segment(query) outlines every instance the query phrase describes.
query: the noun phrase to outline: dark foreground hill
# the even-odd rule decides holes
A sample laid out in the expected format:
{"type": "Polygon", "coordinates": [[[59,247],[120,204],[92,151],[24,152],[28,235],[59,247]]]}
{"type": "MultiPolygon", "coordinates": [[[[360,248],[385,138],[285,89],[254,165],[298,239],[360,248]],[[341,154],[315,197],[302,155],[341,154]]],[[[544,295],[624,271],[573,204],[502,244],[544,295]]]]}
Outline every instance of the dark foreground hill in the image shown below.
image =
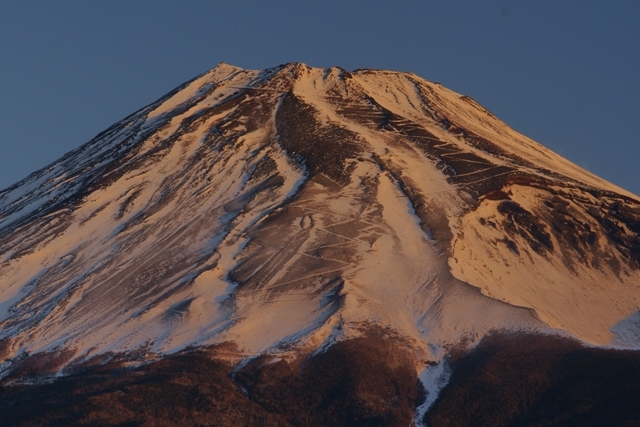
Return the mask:
{"type": "MultiPolygon", "coordinates": [[[[135,367],[120,359],[88,367],[77,367],[73,373],[47,384],[3,386],[0,392],[0,411],[3,425],[20,426],[315,426],[409,426],[414,420],[414,410],[425,399],[425,392],[416,374],[410,352],[377,336],[338,343],[324,353],[291,362],[259,358],[238,369],[223,358],[225,349],[194,350],[135,367]]],[[[451,354],[451,380],[424,419],[429,427],[450,427],[635,426],[640,425],[640,353],[633,351],[619,351],[585,347],[576,341],[543,335],[490,335],[469,353],[460,349],[451,354]]]]}

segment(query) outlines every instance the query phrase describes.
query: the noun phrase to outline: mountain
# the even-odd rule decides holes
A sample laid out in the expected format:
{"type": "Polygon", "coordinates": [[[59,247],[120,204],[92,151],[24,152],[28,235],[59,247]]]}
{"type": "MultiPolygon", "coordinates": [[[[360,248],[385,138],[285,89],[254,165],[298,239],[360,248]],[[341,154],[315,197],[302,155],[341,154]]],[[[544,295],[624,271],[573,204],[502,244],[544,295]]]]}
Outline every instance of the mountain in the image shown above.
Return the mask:
{"type": "Polygon", "coordinates": [[[475,348],[483,337],[501,334],[550,338],[632,350],[640,348],[640,198],[587,172],[509,127],[473,100],[409,73],[363,69],[350,72],[336,67],[320,70],[296,62],[265,70],[245,70],[223,63],[115,124],[83,146],[0,193],[0,355],[6,385],[37,374],[61,375],[79,367],[126,359],[136,366],[205,349],[231,364],[255,403],[256,373],[267,359],[288,362],[326,354],[362,364],[357,347],[386,359],[400,357],[426,388],[426,398],[410,400],[425,414],[450,375],[459,348],[475,348]]]}

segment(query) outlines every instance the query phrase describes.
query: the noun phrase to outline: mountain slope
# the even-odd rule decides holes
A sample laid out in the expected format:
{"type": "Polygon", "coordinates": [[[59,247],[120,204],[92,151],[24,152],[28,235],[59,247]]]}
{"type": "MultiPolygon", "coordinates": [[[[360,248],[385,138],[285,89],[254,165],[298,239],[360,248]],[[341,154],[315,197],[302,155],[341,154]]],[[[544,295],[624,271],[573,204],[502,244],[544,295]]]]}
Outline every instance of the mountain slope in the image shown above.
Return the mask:
{"type": "MultiPolygon", "coordinates": [[[[253,72],[221,64],[118,123],[53,164],[0,193],[0,349],[5,358],[65,350],[63,364],[110,352],[170,353],[189,347],[232,342],[236,347],[227,357],[240,359],[265,353],[298,355],[379,329],[416,353],[421,362],[439,360],[447,348],[462,341],[474,341],[491,330],[522,331],[556,331],[596,345],[640,346],[639,308],[640,286],[640,202],[637,197],[588,173],[508,127],[474,101],[411,74],[372,70],[318,69],[295,63],[253,72]]],[[[10,372],[13,361],[7,358],[2,370],[10,372]]]]}

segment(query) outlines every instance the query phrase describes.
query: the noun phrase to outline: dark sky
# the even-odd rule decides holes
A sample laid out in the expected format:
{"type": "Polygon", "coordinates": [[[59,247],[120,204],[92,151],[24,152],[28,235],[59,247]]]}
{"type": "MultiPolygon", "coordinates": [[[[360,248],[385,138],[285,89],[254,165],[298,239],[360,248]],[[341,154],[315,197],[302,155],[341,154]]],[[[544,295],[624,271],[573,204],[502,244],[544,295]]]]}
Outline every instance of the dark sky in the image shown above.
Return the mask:
{"type": "Polygon", "coordinates": [[[317,67],[378,68],[412,72],[477,100],[509,125],[591,171],[639,195],[640,190],[640,1],[591,2],[579,1],[341,1],[95,1],[0,1],[0,188],[4,188],[53,161],[127,115],[160,97],[177,85],[224,61],[248,69],[266,68],[297,60],[317,67]]]}

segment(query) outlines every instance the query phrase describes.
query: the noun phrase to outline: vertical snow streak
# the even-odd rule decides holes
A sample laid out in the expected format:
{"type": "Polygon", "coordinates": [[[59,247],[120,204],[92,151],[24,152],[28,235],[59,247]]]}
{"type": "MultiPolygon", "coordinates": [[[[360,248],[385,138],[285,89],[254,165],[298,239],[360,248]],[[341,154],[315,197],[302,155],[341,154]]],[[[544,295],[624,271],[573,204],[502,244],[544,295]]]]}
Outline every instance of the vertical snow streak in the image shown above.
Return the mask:
{"type": "Polygon", "coordinates": [[[428,427],[423,421],[425,415],[436,400],[442,389],[447,386],[450,378],[451,372],[446,362],[446,357],[442,357],[435,365],[427,365],[419,374],[419,378],[424,387],[426,394],[426,400],[417,408],[415,420],[414,420],[416,427],[428,427]]]}

